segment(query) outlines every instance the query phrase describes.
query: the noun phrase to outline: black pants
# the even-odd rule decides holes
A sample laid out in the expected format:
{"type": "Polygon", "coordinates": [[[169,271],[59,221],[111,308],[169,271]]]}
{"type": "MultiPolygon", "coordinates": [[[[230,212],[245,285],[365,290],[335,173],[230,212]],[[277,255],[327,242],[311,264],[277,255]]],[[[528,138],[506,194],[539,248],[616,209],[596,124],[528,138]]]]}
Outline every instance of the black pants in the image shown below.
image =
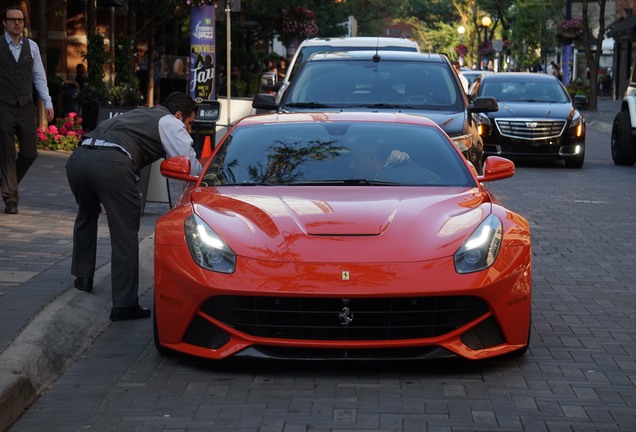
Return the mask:
{"type": "Polygon", "coordinates": [[[19,200],[18,185],[38,155],[37,148],[37,118],[35,104],[31,102],[22,107],[0,103],[0,190],[5,203],[13,202],[17,204],[19,200]],[[18,140],[19,152],[16,158],[16,136],[18,140]]]}
{"type": "Polygon", "coordinates": [[[101,202],[104,206],[109,227],[112,250],[111,254],[112,298],[114,307],[129,307],[138,305],[139,262],[139,243],[138,236],[141,214],[141,201],[137,183],[139,178],[131,159],[125,154],[117,149],[102,147],[79,147],[73,152],[68,161],[66,167],[68,181],[79,208],[74,227],[72,267],[71,271],[76,277],[92,278],[95,272],[98,223],[101,202]]]}

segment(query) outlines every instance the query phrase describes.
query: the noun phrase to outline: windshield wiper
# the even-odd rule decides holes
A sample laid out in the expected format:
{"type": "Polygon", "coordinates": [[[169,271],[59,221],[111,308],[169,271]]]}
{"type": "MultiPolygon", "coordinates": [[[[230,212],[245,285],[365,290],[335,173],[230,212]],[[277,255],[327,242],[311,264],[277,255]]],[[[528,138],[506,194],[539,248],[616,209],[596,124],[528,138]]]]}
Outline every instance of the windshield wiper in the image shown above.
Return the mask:
{"type": "Polygon", "coordinates": [[[247,182],[233,183],[227,183],[219,185],[220,186],[273,186],[273,184],[264,182],[249,182],[245,181],[247,182]]]}
{"type": "Polygon", "coordinates": [[[349,107],[355,107],[374,108],[401,108],[408,107],[403,104],[396,104],[380,103],[376,103],[374,104],[370,104],[348,105],[345,106],[349,107]]]}
{"type": "Polygon", "coordinates": [[[315,185],[346,185],[344,186],[355,185],[373,186],[382,185],[395,185],[404,186],[404,184],[402,183],[385,181],[381,181],[363,178],[353,178],[349,179],[314,180],[296,181],[292,183],[286,184],[292,186],[296,185],[300,186],[315,185]]]}
{"type": "Polygon", "coordinates": [[[316,102],[299,102],[297,103],[289,103],[284,105],[287,107],[310,108],[323,108],[331,106],[329,105],[328,105],[316,102]]]}

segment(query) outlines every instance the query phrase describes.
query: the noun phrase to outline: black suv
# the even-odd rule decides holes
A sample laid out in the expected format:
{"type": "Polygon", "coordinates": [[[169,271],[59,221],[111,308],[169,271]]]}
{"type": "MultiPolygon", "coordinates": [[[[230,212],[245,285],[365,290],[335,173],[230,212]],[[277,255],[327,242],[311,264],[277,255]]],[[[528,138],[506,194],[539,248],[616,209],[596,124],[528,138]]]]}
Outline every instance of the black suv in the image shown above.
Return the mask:
{"type": "Polygon", "coordinates": [[[277,105],[275,95],[261,94],[254,98],[253,107],[259,110],[275,110],[279,112],[338,111],[393,111],[423,115],[433,120],[449,135],[468,160],[472,162],[477,171],[481,173],[483,154],[483,143],[478,131],[476,113],[497,111],[498,107],[495,98],[477,98],[470,105],[458,77],[446,55],[388,51],[352,51],[331,53],[316,53],[306,61],[277,105]]]}

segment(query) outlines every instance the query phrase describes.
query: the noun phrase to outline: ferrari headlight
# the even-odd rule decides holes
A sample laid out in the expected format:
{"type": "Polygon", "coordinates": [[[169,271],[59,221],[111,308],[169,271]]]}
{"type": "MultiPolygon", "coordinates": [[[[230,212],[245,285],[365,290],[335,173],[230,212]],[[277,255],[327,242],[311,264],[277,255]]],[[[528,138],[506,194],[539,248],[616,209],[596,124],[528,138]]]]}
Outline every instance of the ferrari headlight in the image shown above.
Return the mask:
{"type": "Polygon", "coordinates": [[[193,214],[185,220],[185,230],[186,242],[192,257],[197,264],[206,269],[222,273],[230,273],[234,272],[236,263],[236,255],[210,227],[197,215],[193,214]]]}
{"type": "Polygon", "coordinates": [[[454,260],[456,272],[462,274],[479,271],[487,268],[493,264],[498,254],[500,248],[502,237],[502,224],[499,218],[491,214],[485,219],[464,243],[454,255],[454,260]]]}

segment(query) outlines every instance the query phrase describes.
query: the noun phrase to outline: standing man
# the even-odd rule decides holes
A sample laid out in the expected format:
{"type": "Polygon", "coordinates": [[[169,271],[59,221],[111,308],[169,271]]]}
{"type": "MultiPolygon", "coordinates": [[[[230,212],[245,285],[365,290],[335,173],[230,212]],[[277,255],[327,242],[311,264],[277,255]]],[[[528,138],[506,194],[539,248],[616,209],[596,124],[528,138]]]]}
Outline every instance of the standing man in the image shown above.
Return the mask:
{"type": "Polygon", "coordinates": [[[112,248],[111,258],[112,306],[110,317],[112,321],[146,318],[150,316],[150,310],[139,305],[138,300],[139,266],[139,242],[138,237],[142,207],[138,184],[141,169],[161,158],[183,155],[190,159],[192,175],[198,175],[202,168],[192,147],[193,139],[189,135],[198,105],[185,93],[171,93],[161,106],[136,109],[103,121],[93,131],[89,132],[70,157],[66,166],[68,181],[79,207],[74,227],[73,252],[71,273],[76,276],[74,283],[75,288],[88,292],[92,291],[96,260],[97,233],[101,202],[106,212],[112,248]]]}
{"type": "Polygon", "coordinates": [[[40,98],[45,102],[47,121],[53,120],[54,114],[52,102],[48,89],[45,72],[37,43],[22,36],[24,29],[24,15],[19,6],[12,6],[3,11],[4,37],[0,39],[0,187],[5,206],[5,214],[17,214],[19,198],[18,185],[38,155],[37,148],[37,115],[36,106],[33,100],[33,88],[34,84],[40,98]],[[18,138],[19,152],[16,158],[15,138],[18,138]]]}

